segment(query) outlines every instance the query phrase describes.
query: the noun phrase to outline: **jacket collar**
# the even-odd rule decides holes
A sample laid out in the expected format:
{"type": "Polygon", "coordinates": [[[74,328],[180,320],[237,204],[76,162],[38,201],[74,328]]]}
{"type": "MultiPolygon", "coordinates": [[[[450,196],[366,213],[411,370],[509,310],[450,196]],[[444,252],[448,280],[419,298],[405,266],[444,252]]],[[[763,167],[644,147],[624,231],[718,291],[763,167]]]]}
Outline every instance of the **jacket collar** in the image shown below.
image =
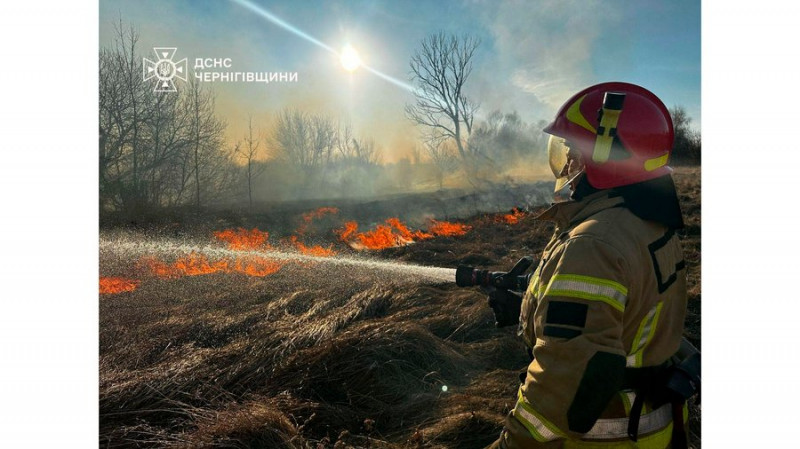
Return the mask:
{"type": "Polygon", "coordinates": [[[624,203],[624,199],[620,196],[610,190],[603,190],[584,197],[581,201],[570,201],[554,204],[534,218],[555,222],[559,229],[563,229],[567,227],[581,222],[590,216],[595,214],[603,210],[619,206],[624,203]]]}

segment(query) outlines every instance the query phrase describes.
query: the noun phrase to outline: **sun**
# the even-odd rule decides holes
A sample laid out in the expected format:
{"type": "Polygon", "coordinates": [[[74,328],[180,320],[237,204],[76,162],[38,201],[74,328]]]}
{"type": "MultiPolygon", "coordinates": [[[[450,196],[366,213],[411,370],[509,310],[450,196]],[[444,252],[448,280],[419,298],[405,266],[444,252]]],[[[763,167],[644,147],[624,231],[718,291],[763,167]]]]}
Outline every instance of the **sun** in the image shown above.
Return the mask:
{"type": "Polygon", "coordinates": [[[358,53],[353,47],[348,44],[343,47],[343,48],[340,54],[340,61],[344,69],[350,72],[355,71],[360,65],[361,67],[362,62],[358,53]]]}

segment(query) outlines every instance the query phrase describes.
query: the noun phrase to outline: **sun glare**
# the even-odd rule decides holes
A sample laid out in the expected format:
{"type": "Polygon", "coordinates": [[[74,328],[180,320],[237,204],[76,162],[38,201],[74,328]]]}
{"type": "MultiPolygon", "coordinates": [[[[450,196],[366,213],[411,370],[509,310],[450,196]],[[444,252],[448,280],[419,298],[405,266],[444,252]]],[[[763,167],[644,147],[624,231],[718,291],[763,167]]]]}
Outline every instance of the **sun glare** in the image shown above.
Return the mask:
{"type": "Polygon", "coordinates": [[[358,53],[353,47],[348,44],[345,45],[340,54],[340,61],[344,69],[351,72],[357,69],[362,63],[358,53]]]}

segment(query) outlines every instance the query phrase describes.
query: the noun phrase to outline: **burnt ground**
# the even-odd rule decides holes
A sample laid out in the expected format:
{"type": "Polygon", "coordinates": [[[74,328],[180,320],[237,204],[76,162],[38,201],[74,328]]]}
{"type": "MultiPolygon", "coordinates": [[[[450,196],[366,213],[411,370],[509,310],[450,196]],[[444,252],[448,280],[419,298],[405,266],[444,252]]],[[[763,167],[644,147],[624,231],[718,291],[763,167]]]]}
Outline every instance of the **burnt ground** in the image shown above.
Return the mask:
{"type": "MultiPolygon", "coordinates": [[[[130,276],[142,280],[136,291],[100,296],[100,330],[99,443],[100,447],[427,448],[481,448],[498,437],[505,414],[514,407],[518,372],[528,364],[524,346],[512,329],[495,329],[491,312],[479,290],[457,288],[453,283],[419,278],[408,271],[357,269],[311,262],[287,265],[274,275],[258,277],[221,273],[172,279],[150,277],[130,258],[101,252],[101,275],[130,276]]],[[[537,255],[549,238],[552,226],[532,219],[533,210],[514,225],[499,220],[503,214],[479,213],[458,221],[472,226],[471,232],[459,237],[443,237],[369,253],[374,258],[429,266],[455,268],[459,263],[506,271],[523,255],[537,255]]],[[[685,335],[700,348],[700,168],[680,168],[675,174],[687,227],[681,231],[688,268],[689,302],[685,335]]],[[[316,221],[312,229],[319,243],[335,241],[330,232],[349,216],[345,212],[316,221]]],[[[690,428],[693,446],[700,448],[700,411],[692,404],[690,428]]],[[[167,231],[170,236],[203,240],[191,231],[177,228],[167,231]]],[[[362,255],[339,241],[332,246],[341,255],[362,255]]],[[[231,218],[221,218],[208,227],[231,225],[231,218]]],[[[264,226],[248,217],[236,224],[264,226]]]]}

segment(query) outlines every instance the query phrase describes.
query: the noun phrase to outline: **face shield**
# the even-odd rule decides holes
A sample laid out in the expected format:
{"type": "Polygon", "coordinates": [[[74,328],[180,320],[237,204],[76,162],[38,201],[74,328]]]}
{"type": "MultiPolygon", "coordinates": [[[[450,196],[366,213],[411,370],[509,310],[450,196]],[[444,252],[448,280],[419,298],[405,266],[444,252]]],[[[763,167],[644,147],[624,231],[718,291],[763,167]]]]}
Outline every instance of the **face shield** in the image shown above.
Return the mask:
{"type": "Polygon", "coordinates": [[[581,153],[576,149],[571,149],[565,139],[550,134],[547,148],[550,168],[556,179],[554,192],[558,192],[578,178],[584,171],[584,165],[581,160],[581,153]]]}

